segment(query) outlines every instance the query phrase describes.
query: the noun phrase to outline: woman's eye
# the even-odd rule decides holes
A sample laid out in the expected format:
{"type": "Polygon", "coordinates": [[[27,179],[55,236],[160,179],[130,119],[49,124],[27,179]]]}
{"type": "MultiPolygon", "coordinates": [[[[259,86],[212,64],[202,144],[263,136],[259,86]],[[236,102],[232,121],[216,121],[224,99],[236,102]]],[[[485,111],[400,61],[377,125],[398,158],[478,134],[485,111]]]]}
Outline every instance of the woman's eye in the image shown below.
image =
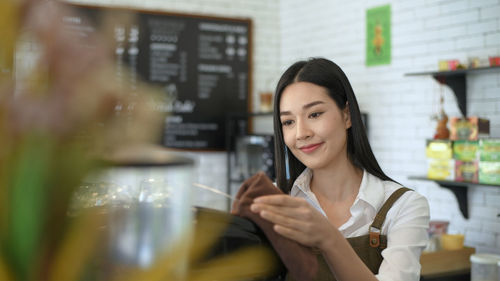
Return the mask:
{"type": "Polygon", "coordinates": [[[294,123],[293,122],[292,120],[285,120],[283,121],[282,122],[282,126],[288,126],[294,123]]]}
{"type": "Polygon", "coordinates": [[[308,116],[311,118],[316,118],[320,116],[323,112],[315,112],[313,113],[312,113],[308,116]]]}

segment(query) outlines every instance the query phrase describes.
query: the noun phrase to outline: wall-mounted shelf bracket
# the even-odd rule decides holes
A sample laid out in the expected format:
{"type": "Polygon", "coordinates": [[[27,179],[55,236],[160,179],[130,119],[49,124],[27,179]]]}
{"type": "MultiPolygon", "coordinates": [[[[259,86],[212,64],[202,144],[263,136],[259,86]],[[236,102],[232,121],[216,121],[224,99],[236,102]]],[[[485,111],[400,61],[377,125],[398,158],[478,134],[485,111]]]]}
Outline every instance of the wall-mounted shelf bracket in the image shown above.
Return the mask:
{"type": "MultiPolygon", "coordinates": [[[[407,179],[414,180],[418,180],[433,181],[440,185],[441,187],[446,188],[452,191],[457,200],[459,208],[463,216],[467,219],[469,218],[468,207],[468,186],[476,183],[459,182],[442,180],[436,180],[423,177],[412,176],[407,179]]],[[[482,185],[481,183],[476,185],[482,185]]]]}
{"type": "Polygon", "coordinates": [[[463,186],[458,186],[451,184],[437,182],[441,187],[446,188],[452,191],[456,198],[459,206],[459,208],[463,216],[467,219],[469,218],[468,207],[468,188],[464,188],[463,186]]]}
{"type": "Polygon", "coordinates": [[[467,116],[467,111],[466,88],[466,78],[464,73],[461,74],[453,75],[454,76],[448,75],[433,74],[433,78],[441,84],[446,85],[451,88],[456,97],[458,106],[464,118],[467,116]]]}
{"type": "Polygon", "coordinates": [[[461,69],[450,71],[419,72],[413,73],[406,73],[405,76],[426,76],[430,75],[434,77],[435,80],[441,84],[449,86],[455,95],[457,99],[458,106],[463,116],[467,118],[467,105],[466,90],[467,92],[466,84],[466,80],[468,74],[477,74],[487,72],[498,71],[500,70],[500,66],[490,66],[488,67],[482,67],[466,69],[461,69]]]}

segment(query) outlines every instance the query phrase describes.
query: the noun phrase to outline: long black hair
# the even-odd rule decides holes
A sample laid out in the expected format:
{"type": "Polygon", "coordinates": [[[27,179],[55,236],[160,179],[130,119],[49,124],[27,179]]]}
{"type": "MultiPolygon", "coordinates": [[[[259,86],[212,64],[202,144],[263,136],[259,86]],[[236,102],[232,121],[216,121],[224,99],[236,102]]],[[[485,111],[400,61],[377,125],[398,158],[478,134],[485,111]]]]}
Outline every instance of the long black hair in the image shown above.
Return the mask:
{"type": "Polygon", "coordinates": [[[351,126],[347,131],[347,150],[348,158],[354,166],[361,168],[383,180],[394,181],[386,175],[380,167],[373,153],[367,138],[357,101],[348,79],[345,74],[338,65],[324,58],[312,58],[306,61],[299,61],[290,66],[283,74],[280,79],[276,88],[274,98],[274,124],[275,146],[276,179],[278,187],[286,193],[289,193],[294,182],[305,168],[305,165],[296,158],[292,153],[288,153],[284,141],[280,117],[280,110],[279,106],[282,93],[287,86],[296,82],[309,82],[327,89],[330,97],[334,100],[339,109],[344,110],[348,103],[351,120],[351,126]],[[286,158],[288,158],[289,174],[289,179],[287,179],[286,166],[286,158]]]}

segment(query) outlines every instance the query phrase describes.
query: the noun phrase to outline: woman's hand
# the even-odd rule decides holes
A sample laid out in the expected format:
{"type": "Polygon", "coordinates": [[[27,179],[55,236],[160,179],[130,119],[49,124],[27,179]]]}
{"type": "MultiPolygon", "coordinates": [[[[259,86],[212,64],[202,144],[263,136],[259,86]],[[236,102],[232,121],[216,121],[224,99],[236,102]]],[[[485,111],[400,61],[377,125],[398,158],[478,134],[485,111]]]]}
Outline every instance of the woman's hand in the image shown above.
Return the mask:
{"type": "Polygon", "coordinates": [[[288,238],[298,242],[306,246],[318,248],[324,250],[331,246],[335,236],[334,233],[336,229],[327,219],[304,199],[293,197],[286,195],[269,195],[256,198],[251,206],[251,211],[258,213],[263,218],[274,224],[274,230],[278,233],[288,238]]]}

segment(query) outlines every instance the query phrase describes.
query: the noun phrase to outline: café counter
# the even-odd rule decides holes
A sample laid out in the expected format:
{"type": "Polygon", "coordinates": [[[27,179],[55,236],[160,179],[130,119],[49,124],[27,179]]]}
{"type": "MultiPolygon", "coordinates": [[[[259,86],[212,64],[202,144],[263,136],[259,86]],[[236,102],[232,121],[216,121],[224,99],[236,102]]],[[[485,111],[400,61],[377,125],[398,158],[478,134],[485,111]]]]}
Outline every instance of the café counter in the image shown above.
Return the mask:
{"type": "Polygon", "coordinates": [[[421,280],[426,281],[444,281],[453,280],[455,281],[470,280],[470,271],[471,267],[470,256],[475,253],[475,249],[470,247],[466,247],[456,250],[442,250],[434,252],[425,252],[422,254],[420,259],[422,267],[421,272],[421,280]]]}

